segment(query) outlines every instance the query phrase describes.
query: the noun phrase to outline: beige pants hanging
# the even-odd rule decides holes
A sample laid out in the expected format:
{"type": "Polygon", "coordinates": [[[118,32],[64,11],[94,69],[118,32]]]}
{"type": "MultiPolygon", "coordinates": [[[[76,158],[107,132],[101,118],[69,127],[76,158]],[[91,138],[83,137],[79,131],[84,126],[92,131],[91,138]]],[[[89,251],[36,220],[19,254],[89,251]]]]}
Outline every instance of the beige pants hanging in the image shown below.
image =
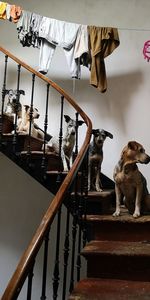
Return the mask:
{"type": "Polygon", "coordinates": [[[91,73],[90,84],[94,86],[100,90],[100,92],[105,92],[107,88],[107,83],[105,65],[104,58],[111,54],[119,45],[119,38],[118,31],[116,28],[104,27],[88,26],[89,41],[89,45],[91,53],[91,69],[90,67],[91,73]]]}

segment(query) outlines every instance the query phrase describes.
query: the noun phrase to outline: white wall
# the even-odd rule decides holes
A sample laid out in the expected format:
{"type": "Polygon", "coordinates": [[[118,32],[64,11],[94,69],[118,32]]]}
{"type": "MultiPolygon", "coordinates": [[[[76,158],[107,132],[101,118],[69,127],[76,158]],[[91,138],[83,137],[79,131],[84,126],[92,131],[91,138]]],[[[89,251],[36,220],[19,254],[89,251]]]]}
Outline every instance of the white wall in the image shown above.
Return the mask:
{"type": "MultiPolygon", "coordinates": [[[[119,157],[121,149],[129,140],[133,139],[138,141],[144,145],[146,151],[150,153],[150,143],[148,138],[149,118],[149,103],[150,87],[149,83],[150,73],[150,64],[144,60],[142,52],[144,42],[150,38],[150,32],[142,29],[150,29],[149,22],[149,18],[150,4],[149,0],[139,1],[141,0],[104,0],[86,0],[40,1],[34,0],[25,2],[20,0],[15,2],[16,4],[21,5],[23,9],[35,12],[45,16],[49,16],[58,19],[84,24],[102,26],[113,26],[119,28],[120,46],[105,60],[107,73],[108,89],[106,93],[102,94],[96,89],[89,84],[89,79],[90,73],[84,66],[82,69],[82,79],[79,81],[76,80],[74,97],[82,108],[86,111],[93,123],[93,128],[103,128],[113,133],[115,139],[111,140],[107,139],[105,144],[103,168],[104,173],[112,177],[113,169],[119,157]]],[[[39,50],[32,48],[23,48],[17,38],[16,25],[12,24],[7,21],[0,21],[0,43],[17,56],[38,70],[38,56],[39,50]]],[[[55,53],[48,76],[58,83],[72,95],[73,89],[73,83],[65,59],[63,51],[59,48],[55,53]]],[[[53,111],[49,121],[52,134],[56,125],[56,117],[57,109],[54,95],[52,101],[53,111]]],[[[149,182],[149,166],[142,166],[143,171],[149,182]]],[[[38,102],[38,108],[42,111],[42,99],[37,94],[38,102]]],[[[24,86],[25,80],[22,85],[24,86]]]]}
{"type": "MultiPolygon", "coordinates": [[[[102,169],[104,173],[112,178],[113,169],[120,155],[121,150],[129,140],[136,140],[144,145],[146,152],[150,154],[150,141],[148,132],[150,127],[149,117],[150,105],[150,63],[144,60],[142,52],[144,42],[150,39],[150,27],[149,23],[150,1],[148,0],[83,0],[66,0],[58,1],[50,0],[39,1],[41,0],[21,1],[16,0],[15,4],[21,5],[23,9],[31,11],[47,16],[62,20],[84,24],[102,26],[110,26],[119,28],[120,46],[105,60],[107,73],[108,87],[106,93],[102,94],[88,83],[90,74],[86,68],[82,68],[82,77],[80,81],[76,81],[74,97],[82,108],[88,114],[92,121],[94,128],[103,128],[114,134],[114,140],[107,139],[104,148],[104,160],[102,169]]],[[[0,21],[0,44],[14,54],[38,70],[38,50],[33,48],[23,48],[17,38],[16,26],[6,21],[0,21]]],[[[73,93],[73,82],[70,76],[63,52],[59,49],[57,49],[48,74],[48,77],[60,84],[62,87],[72,95],[73,93]]],[[[55,132],[56,123],[57,101],[54,94],[51,99],[53,106],[50,121],[50,131],[55,132]]],[[[150,190],[150,180],[149,175],[150,169],[150,165],[139,166],[147,179],[150,190]]],[[[43,113],[42,100],[37,92],[37,101],[41,114],[43,113]]],[[[27,82],[25,77],[22,85],[27,91],[27,82]]],[[[13,74],[14,70],[12,70],[12,77],[8,79],[10,84],[13,83],[13,74]]],[[[2,73],[0,73],[0,80],[2,83],[2,73]]],[[[12,0],[8,3],[14,3],[12,0]]]]}

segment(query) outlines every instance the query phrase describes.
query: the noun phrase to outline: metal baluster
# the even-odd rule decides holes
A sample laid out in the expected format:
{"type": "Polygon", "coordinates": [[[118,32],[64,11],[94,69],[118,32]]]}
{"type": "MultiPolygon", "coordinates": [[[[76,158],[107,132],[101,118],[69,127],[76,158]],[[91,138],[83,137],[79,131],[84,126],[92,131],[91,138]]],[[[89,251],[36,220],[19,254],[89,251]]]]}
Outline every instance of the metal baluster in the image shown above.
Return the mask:
{"type": "Polygon", "coordinates": [[[27,294],[27,300],[31,300],[32,294],[32,285],[34,273],[33,272],[34,266],[35,260],[28,275],[28,279],[27,294]]]}
{"type": "MultiPolygon", "coordinates": [[[[72,289],[73,291],[74,283],[74,279],[75,261],[75,253],[76,249],[75,248],[76,240],[77,230],[78,212],[78,178],[78,172],[75,179],[75,185],[74,183],[75,190],[75,194],[73,198],[73,215],[72,232],[72,252],[71,269],[71,276],[69,292],[71,293],[72,289]]],[[[78,115],[80,114],[76,113],[76,135],[75,152],[75,157],[77,156],[78,152],[78,115]]]]}
{"type": "Polygon", "coordinates": [[[41,166],[43,178],[45,177],[46,165],[46,154],[45,156],[46,148],[46,139],[48,124],[48,106],[49,94],[49,90],[50,84],[47,84],[47,88],[46,103],[45,119],[44,122],[44,139],[43,150],[43,154],[41,166]]]}
{"type": "Polygon", "coordinates": [[[0,126],[0,145],[2,141],[3,123],[3,119],[4,105],[4,104],[6,92],[7,91],[6,88],[6,83],[7,67],[8,59],[8,55],[5,55],[5,61],[4,76],[3,82],[2,95],[2,104],[1,111],[0,126]]]}
{"type": "Polygon", "coordinates": [[[18,110],[18,106],[20,94],[19,92],[20,80],[20,74],[21,66],[19,63],[18,67],[18,71],[17,69],[18,74],[17,79],[17,86],[16,101],[15,113],[14,128],[14,132],[12,144],[13,144],[13,153],[16,153],[17,139],[17,121],[18,117],[17,116],[18,110]]]}
{"type": "Polygon", "coordinates": [[[59,139],[59,166],[58,175],[56,181],[57,185],[59,186],[59,185],[61,181],[61,157],[62,147],[63,131],[63,117],[64,101],[64,96],[61,96],[61,111],[60,124],[59,139]]]}
{"type": "Polygon", "coordinates": [[[66,232],[65,236],[64,249],[64,267],[63,284],[63,289],[62,300],[65,300],[66,298],[66,292],[67,276],[67,269],[68,265],[69,251],[70,250],[69,247],[69,231],[70,217],[70,213],[69,209],[67,209],[67,213],[66,226],[66,232]]]}
{"type": "Polygon", "coordinates": [[[77,196],[75,192],[75,196],[73,198],[73,213],[72,230],[72,248],[71,265],[71,270],[70,285],[69,292],[71,293],[72,289],[73,291],[74,283],[74,274],[75,258],[75,250],[76,252],[75,248],[76,242],[77,226],[77,217],[76,204],[77,196]]]}
{"type": "Polygon", "coordinates": [[[82,208],[83,210],[82,203],[83,198],[82,200],[83,195],[81,191],[81,195],[79,199],[78,212],[78,221],[79,225],[78,240],[77,258],[77,264],[76,262],[77,270],[77,281],[81,280],[80,279],[81,261],[81,254],[80,256],[81,248],[81,244],[82,228],[82,208]]]}
{"type": "Polygon", "coordinates": [[[82,220],[83,232],[83,248],[86,244],[87,237],[86,222],[86,207],[88,196],[88,160],[89,152],[88,149],[84,159],[84,166],[82,174],[83,180],[83,190],[84,194],[83,199],[83,216],[82,220]]]}
{"type": "Polygon", "coordinates": [[[50,229],[49,229],[45,237],[44,242],[44,252],[43,267],[42,285],[42,291],[41,298],[39,299],[44,300],[46,299],[46,290],[47,274],[47,270],[48,254],[48,249],[49,239],[49,235],[50,229]]]}
{"type": "Polygon", "coordinates": [[[78,117],[79,115],[80,114],[76,113],[76,135],[75,148],[75,159],[78,153],[78,117]]]}
{"type": "Polygon", "coordinates": [[[56,300],[58,295],[58,290],[60,278],[59,267],[59,257],[60,241],[60,236],[61,220],[61,207],[60,207],[58,212],[57,219],[57,231],[56,246],[56,250],[55,263],[53,275],[53,300],[56,300]]]}
{"type": "Polygon", "coordinates": [[[33,106],[34,90],[35,78],[35,74],[32,74],[32,90],[31,95],[30,110],[30,117],[29,132],[29,141],[27,147],[27,154],[30,158],[31,150],[31,135],[32,131],[31,133],[32,125],[32,120],[33,110],[33,106]]]}

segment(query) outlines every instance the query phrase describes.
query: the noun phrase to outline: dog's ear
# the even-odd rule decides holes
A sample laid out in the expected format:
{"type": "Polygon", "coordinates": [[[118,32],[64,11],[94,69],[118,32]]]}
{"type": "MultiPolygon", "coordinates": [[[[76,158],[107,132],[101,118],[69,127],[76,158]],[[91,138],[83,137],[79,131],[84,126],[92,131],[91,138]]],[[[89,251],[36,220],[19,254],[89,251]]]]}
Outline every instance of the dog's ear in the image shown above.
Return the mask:
{"type": "Polygon", "coordinates": [[[23,90],[19,90],[19,93],[23,95],[25,95],[25,91],[23,90]]]}
{"type": "Polygon", "coordinates": [[[99,132],[99,129],[92,129],[92,134],[94,135],[99,132]]]}
{"type": "Polygon", "coordinates": [[[29,107],[29,105],[24,105],[26,113],[28,111],[29,107]]]}
{"type": "Polygon", "coordinates": [[[10,90],[12,92],[14,90],[10,89],[9,90],[5,90],[5,93],[6,95],[10,93],[10,90]]]}
{"type": "Polygon", "coordinates": [[[80,120],[78,120],[78,124],[77,122],[78,126],[80,126],[84,123],[86,123],[84,121],[80,120]]]}
{"type": "Polygon", "coordinates": [[[105,133],[107,137],[111,138],[112,139],[113,139],[113,135],[109,132],[104,130],[105,133]]]}
{"type": "Polygon", "coordinates": [[[68,123],[69,122],[71,118],[67,115],[64,115],[65,121],[68,123]]]}
{"type": "Polygon", "coordinates": [[[129,141],[128,144],[128,148],[130,148],[132,150],[136,151],[138,147],[137,144],[137,142],[133,141],[129,141]]]}

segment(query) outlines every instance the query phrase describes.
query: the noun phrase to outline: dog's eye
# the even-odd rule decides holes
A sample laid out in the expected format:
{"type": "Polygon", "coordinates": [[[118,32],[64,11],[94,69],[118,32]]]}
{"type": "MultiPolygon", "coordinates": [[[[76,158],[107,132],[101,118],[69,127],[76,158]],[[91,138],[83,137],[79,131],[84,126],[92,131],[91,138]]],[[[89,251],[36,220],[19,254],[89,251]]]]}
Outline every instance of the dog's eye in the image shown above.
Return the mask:
{"type": "Polygon", "coordinates": [[[144,153],[144,149],[141,148],[139,151],[141,152],[139,153],[144,153]]]}

